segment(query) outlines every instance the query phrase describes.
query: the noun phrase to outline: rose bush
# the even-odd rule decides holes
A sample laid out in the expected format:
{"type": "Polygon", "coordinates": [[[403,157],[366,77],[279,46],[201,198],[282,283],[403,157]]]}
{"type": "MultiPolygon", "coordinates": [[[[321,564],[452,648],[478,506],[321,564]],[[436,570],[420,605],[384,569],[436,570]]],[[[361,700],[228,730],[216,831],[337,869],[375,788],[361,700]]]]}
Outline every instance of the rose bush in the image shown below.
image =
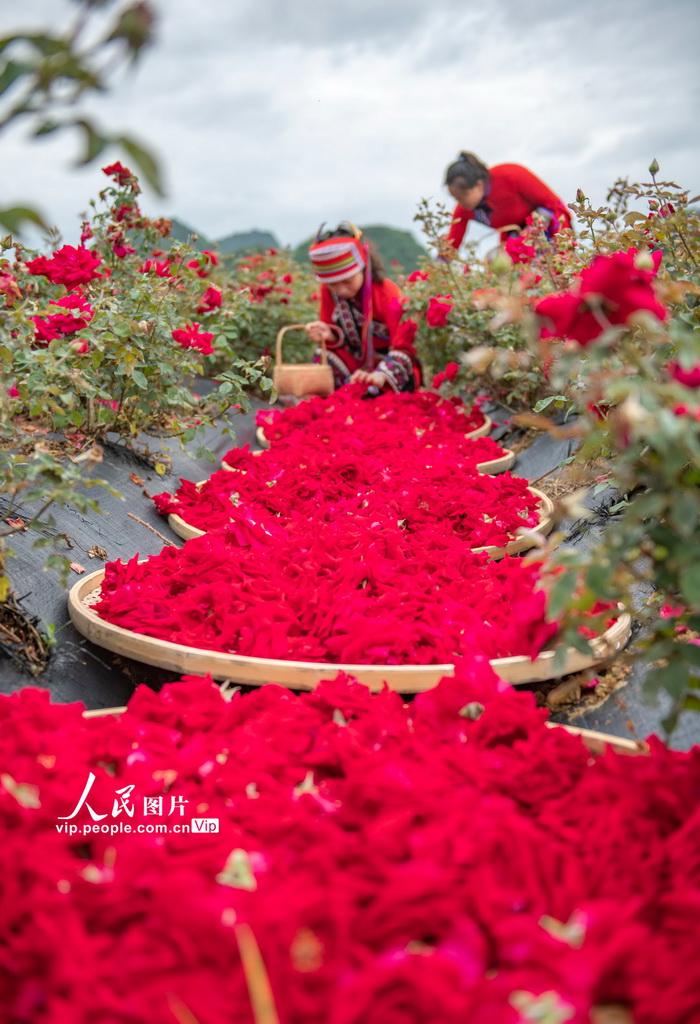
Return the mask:
{"type": "MultiPolygon", "coordinates": [[[[579,446],[573,462],[582,486],[597,480],[595,493],[612,484],[621,496],[611,510],[618,516],[605,530],[599,544],[586,552],[563,549],[554,562],[565,569],[552,590],[550,612],[557,617],[566,607],[572,623],[568,641],[581,646],[577,615],[600,600],[619,600],[636,609],[646,628],[639,646],[652,666],[646,677],[646,692],[652,700],[662,688],[672,698],[665,724],[671,729],[682,707],[700,709],[700,656],[694,640],[700,625],[700,417],[696,389],[700,374],[700,214],[687,192],[672,183],[657,183],[655,175],[646,186],[619,181],[609,192],[608,204],[594,209],[581,191],[571,206],[583,227],[577,237],[562,231],[547,245],[536,220],[482,266],[473,259],[468,270],[453,252],[409,281],[412,309],[418,316],[436,291],[453,295],[446,326],[437,329],[422,321],[417,331],[426,357],[441,369],[433,382],[444,394],[486,393],[517,408],[533,401],[536,415],[521,415],[518,422],[575,438],[579,446]],[[564,410],[578,414],[574,424],[563,429],[539,414],[564,410]],[[486,334],[479,334],[477,316],[487,311],[486,334]],[[674,609],[674,615],[659,616],[659,607],[674,609]],[[640,607],[640,587],[651,599],[640,607]],[[508,391],[494,387],[495,381],[508,382],[508,391]]],[[[425,206],[419,215],[439,246],[440,222],[425,206]]]]}
{"type": "Polygon", "coordinates": [[[693,633],[700,629],[700,418],[696,368],[700,365],[700,215],[679,186],[654,181],[645,186],[618,183],[611,208],[592,209],[583,196],[573,208],[585,225],[582,237],[596,252],[590,263],[558,292],[538,303],[540,354],[548,357],[554,336],[556,353],[551,370],[552,387],[565,393],[580,417],[572,431],[581,438],[576,461],[583,469],[602,454],[606,459],[599,488],[611,483],[622,497],[598,544],[587,552],[564,551],[556,558],[566,569],[554,594],[555,609],[577,594],[571,610],[597,599],[622,599],[634,605],[646,628],[641,646],[651,666],[644,685],[651,699],[662,689],[672,698],[665,723],[672,728],[682,707],[700,710],[700,655],[693,633]],[[644,605],[634,598],[640,587],[652,596],[644,605]],[[646,212],[628,208],[631,200],[647,205],[646,212]],[[672,614],[659,616],[660,607],[672,608],[672,614]]]}
{"type": "MultiPolygon", "coordinates": [[[[227,260],[230,284],[239,299],[236,318],[222,328],[228,344],[243,358],[254,361],[264,355],[273,360],[277,335],[282,327],[292,324],[303,324],[318,319],[319,285],[308,267],[298,264],[288,250],[270,249],[264,252],[227,260]]],[[[290,332],[284,339],[283,355],[286,362],[312,362],[314,347],[303,332],[290,332]]]]}
{"type": "Polygon", "coordinates": [[[452,375],[449,383],[456,383],[459,393],[474,398],[480,393],[517,410],[528,409],[551,392],[546,368],[533,351],[527,326],[532,320],[532,305],[571,266],[579,266],[576,241],[570,231],[559,232],[549,244],[537,219],[519,239],[509,239],[506,247],[485,259],[477,256],[475,246],[466,246],[463,255],[445,247],[442,241],[449,219],[443,207],[432,208],[423,201],[416,216],[435,252],[441,255],[401,281],[407,298],[406,315],[415,326],[415,341],[427,381],[437,375],[436,388],[446,382],[440,375],[446,364],[459,367],[459,377],[452,375]]]}
{"type": "MultiPolygon", "coordinates": [[[[0,541],[16,529],[6,521],[18,515],[17,503],[35,502],[43,514],[53,501],[81,503],[83,509],[96,508],[76,491],[78,480],[74,465],[55,457],[61,439],[35,450],[36,430],[60,435],[66,448],[84,467],[100,462],[95,442],[107,437],[132,443],[143,433],[191,440],[217,417],[249,408],[248,388],[270,389],[263,360],[250,364],[229,347],[221,326],[235,321],[247,300],[219,274],[216,254],[199,253],[183,244],[168,246],[169,222],[145,218],[138,206],[139,185],[135,176],[119,162],[103,169],[112,180],[93,207],[93,220],[84,223],[79,245],[57,245],[50,255],[33,255],[10,237],[3,240],[0,261],[0,360],[4,377],[0,392],[0,438],[6,450],[0,488],[15,504],[4,507],[0,520],[0,541]],[[203,399],[196,394],[196,380],[212,369],[216,358],[222,368],[216,387],[203,399]]],[[[0,564],[0,594],[7,592],[7,579],[0,564]]],[[[48,563],[53,567],[68,566],[59,556],[48,563]]]]}
{"type": "Polygon", "coordinates": [[[13,242],[14,260],[3,260],[5,303],[0,315],[3,368],[13,385],[10,411],[15,424],[24,417],[55,430],[74,430],[94,438],[110,433],[131,440],[141,432],[193,437],[197,429],[234,406],[249,407],[245,387],[262,383],[263,365],[249,365],[228,347],[221,325],[235,321],[245,300],[216,275],[218,259],[214,253],[201,254],[181,242],[167,246],[170,222],[145,218],[138,207],[139,183],[129,170],[118,163],[104,169],[114,182],[100,194],[101,206],[93,203],[94,219],[84,224],[80,246],[64,245],[50,256],[31,256],[13,242]],[[201,358],[214,353],[227,365],[217,390],[200,400],[188,384],[212,365],[201,358]]]}

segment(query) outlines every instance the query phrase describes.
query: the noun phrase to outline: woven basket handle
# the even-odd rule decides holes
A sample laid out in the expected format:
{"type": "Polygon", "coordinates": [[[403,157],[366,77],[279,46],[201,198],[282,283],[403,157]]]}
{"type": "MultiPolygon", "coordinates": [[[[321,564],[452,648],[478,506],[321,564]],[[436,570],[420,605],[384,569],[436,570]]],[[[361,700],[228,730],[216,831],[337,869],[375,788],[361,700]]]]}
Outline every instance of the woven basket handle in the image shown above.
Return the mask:
{"type": "MultiPolygon", "coordinates": [[[[290,330],[306,330],[305,325],[288,325],[280,329],[277,336],[276,343],[276,366],[282,365],[282,339],[285,333],[290,330]]],[[[321,354],[321,361],[320,365],[328,365],[325,339],[320,342],[321,354]]]]}

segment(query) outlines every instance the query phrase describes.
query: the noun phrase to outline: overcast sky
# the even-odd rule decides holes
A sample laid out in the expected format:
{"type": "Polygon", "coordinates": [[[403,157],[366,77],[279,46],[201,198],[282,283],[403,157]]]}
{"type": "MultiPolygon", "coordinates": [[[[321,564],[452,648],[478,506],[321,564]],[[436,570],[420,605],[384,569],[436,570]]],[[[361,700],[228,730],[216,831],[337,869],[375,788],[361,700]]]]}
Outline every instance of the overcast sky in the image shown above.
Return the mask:
{"type": "MultiPolygon", "coordinates": [[[[462,148],[476,152],[485,163],[516,162],[527,165],[568,202],[579,187],[600,203],[617,175],[645,181],[652,157],[661,163],[661,176],[700,193],[700,3],[696,0],[401,0],[152,0],[158,14],[157,43],[145,53],[136,71],[119,75],[109,96],[89,107],[104,126],[138,136],[155,150],[164,168],[167,194],[163,201],[146,192],[143,205],[146,212],[173,215],[213,238],[253,228],[272,230],[283,244],[296,244],[324,221],[380,222],[419,232],[412,219],[421,196],[450,200],[441,184],[445,169],[462,148]]],[[[79,229],[77,215],[106,182],[99,169],[107,159],[76,172],[71,166],[79,141],[68,136],[27,143],[26,128],[16,127],[0,138],[4,205],[33,201],[72,243],[79,229]]],[[[39,24],[61,30],[75,19],[75,5],[64,0],[26,0],[20,6],[1,0],[0,34],[39,24]]]]}

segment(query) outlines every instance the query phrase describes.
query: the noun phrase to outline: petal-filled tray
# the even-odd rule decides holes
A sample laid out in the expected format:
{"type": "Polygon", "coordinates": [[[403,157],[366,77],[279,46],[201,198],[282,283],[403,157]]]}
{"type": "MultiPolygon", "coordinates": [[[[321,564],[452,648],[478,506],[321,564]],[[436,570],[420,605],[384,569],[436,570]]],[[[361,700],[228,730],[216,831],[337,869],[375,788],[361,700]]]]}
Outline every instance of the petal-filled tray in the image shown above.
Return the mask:
{"type": "MultiPolygon", "coordinates": [[[[504,454],[498,458],[476,464],[478,472],[490,475],[496,475],[510,470],[514,463],[516,458],[516,453],[508,449],[504,449],[504,454]]],[[[256,428],[256,438],[261,448],[265,450],[270,449],[270,444],[264,436],[262,427],[256,428]]],[[[476,431],[466,435],[467,439],[476,439],[481,436],[485,436],[485,434],[477,434],[476,431]]],[[[225,470],[230,470],[233,468],[223,459],[221,463],[221,468],[225,470]]],[[[255,454],[261,454],[260,450],[252,453],[255,454]]],[[[478,428],[479,432],[484,428],[478,428]]]]}
{"type": "MultiPolygon", "coordinates": [[[[530,549],[534,546],[533,533],[544,535],[550,534],[554,524],[553,517],[554,505],[550,498],[538,489],[531,487],[527,489],[540,500],[540,519],[536,525],[528,528],[526,533],[513,539],[505,547],[485,546],[474,548],[474,551],[488,554],[493,558],[501,558],[506,554],[513,555],[518,554],[530,549]]],[[[170,513],[167,518],[170,528],[180,537],[186,540],[202,536],[207,532],[190,524],[176,513],[170,513]]],[[[205,481],[201,481],[197,486],[201,486],[205,481]]]]}
{"type": "MultiPolygon", "coordinates": [[[[211,674],[214,678],[252,685],[275,683],[294,689],[311,690],[323,679],[333,678],[340,671],[350,674],[374,691],[381,690],[385,681],[391,689],[401,693],[414,693],[431,688],[443,677],[454,674],[454,665],[382,665],[300,662],[242,656],[192,647],[161,640],[114,625],[99,617],[93,607],[98,597],[105,570],[99,570],[78,581],[68,593],[69,614],[77,630],[89,640],[112,652],[151,665],[186,674],[211,674]]],[[[554,670],[555,650],[543,651],[534,661],[526,656],[513,656],[491,660],[491,666],[500,677],[514,685],[542,681],[590,668],[610,658],[624,647],[630,637],[631,617],[622,610],[619,616],[605,632],[591,641],[594,654],[584,654],[570,647],[563,665],[554,670]]]]}
{"type": "MultiPolygon", "coordinates": [[[[478,427],[464,434],[463,437],[467,439],[475,440],[479,438],[487,436],[491,431],[493,424],[490,418],[484,414],[484,422],[478,427]]],[[[270,442],[265,435],[263,426],[256,427],[256,439],[261,448],[266,449],[270,448],[270,442]]],[[[497,470],[500,472],[506,470],[497,470]]],[[[486,472],[485,469],[480,471],[486,472]]],[[[488,472],[494,472],[493,470],[488,472]]]]}

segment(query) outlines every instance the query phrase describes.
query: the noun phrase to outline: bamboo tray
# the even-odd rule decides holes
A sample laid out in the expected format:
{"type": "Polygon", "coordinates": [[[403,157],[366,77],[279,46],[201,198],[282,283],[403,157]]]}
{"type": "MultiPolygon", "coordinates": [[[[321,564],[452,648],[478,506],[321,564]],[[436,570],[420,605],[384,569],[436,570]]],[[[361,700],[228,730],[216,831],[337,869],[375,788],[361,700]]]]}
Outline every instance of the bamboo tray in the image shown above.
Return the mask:
{"type": "MultiPolygon", "coordinates": [[[[320,682],[342,671],[355,677],[374,691],[381,690],[385,681],[391,689],[401,693],[414,693],[431,688],[443,677],[454,675],[454,665],[406,665],[402,666],[358,665],[300,662],[235,655],[201,649],[153,638],[112,624],[100,618],[92,607],[104,577],[104,570],[98,570],[75,583],[68,595],[69,614],[77,630],[89,640],[114,653],[182,674],[211,674],[214,678],[252,685],[260,685],[270,682],[301,690],[311,690],[320,682]]],[[[534,661],[526,656],[514,656],[491,660],[491,666],[502,679],[514,685],[547,680],[593,667],[621,650],[630,638],[631,616],[624,611],[607,631],[591,642],[595,654],[587,656],[570,647],[562,669],[554,672],[555,650],[543,651],[534,661]]]]}
{"type": "MultiPolygon", "coordinates": [[[[535,488],[528,488],[529,491],[540,499],[540,521],[533,527],[527,528],[527,533],[512,540],[505,547],[489,546],[483,546],[471,549],[477,553],[486,553],[496,560],[506,555],[515,555],[530,549],[534,546],[531,534],[535,532],[545,535],[550,533],[554,524],[553,516],[554,506],[550,498],[542,492],[535,488]]],[[[168,524],[175,534],[185,540],[203,536],[207,531],[202,530],[190,524],[176,513],[170,513],[167,518],[168,524]]],[[[196,486],[202,486],[203,480],[196,486]]]]}
{"type": "MultiPolygon", "coordinates": [[[[636,741],[597,731],[580,728],[561,723],[545,722],[546,727],[552,729],[563,729],[573,735],[579,736],[586,747],[594,754],[603,754],[608,746],[622,754],[635,756],[648,754],[649,750],[648,745],[643,741],[636,741]]],[[[121,715],[127,711],[126,705],[107,708],[86,710],[82,713],[84,718],[91,719],[113,715],[121,715]]]]}
{"type": "MultiPolygon", "coordinates": [[[[492,460],[477,464],[476,468],[479,473],[490,475],[496,475],[508,471],[512,466],[516,458],[516,453],[508,449],[504,449],[504,455],[492,460]]],[[[264,450],[268,450],[270,445],[262,432],[262,427],[256,428],[256,438],[260,446],[264,450]]],[[[233,471],[233,467],[229,466],[224,459],[221,463],[221,468],[225,470],[233,471]]],[[[259,455],[263,453],[260,451],[256,451],[251,454],[259,455]]],[[[472,435],[466,435],[470,439],[474,439],[472,435]]]]}
{"type": "MultiPolygon", "coordinates": [[[[484,414],[484,423],[480,426],[469,432],[463,436],[467,439],[474,440],[489,434],[493,425],[490,417],[484,414]]],[[[269,449],[271,443],[266,437],[264,433],[263,427],[259,426],[256,429],[256,439],[261,448],[265,449],[269,449]]]]}

